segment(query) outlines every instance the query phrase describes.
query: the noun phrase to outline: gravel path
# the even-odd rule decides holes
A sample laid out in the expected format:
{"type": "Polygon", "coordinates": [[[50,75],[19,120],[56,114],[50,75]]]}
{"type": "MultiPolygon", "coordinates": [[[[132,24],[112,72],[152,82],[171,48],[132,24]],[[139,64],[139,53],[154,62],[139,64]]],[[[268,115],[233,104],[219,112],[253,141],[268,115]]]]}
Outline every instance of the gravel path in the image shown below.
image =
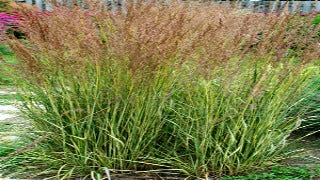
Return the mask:
{"type": "MultiPolygon", "coordinates": [[[[13,150],[21,144],[21,139],[25,134],[26,127],[28,127],[28,124],[22,116],[20,115],[19,110],[17,107],[19,103],[15,100],[14,95],[16,94],[11,87],[4,87],[0,86],[0,157],[4,155],[5,157],[7,149],[8,150],[13,150]],[[13,98],[6,99],[2,99],[1,97],[5,97],[3,96],[12,96],[13,98]]],[[[5,178],[1,178],[2,174],[0,170],[0,180],[6,179],[5,178]]]]}
{"type": "MultiPolygon", "coordinates": [[[[0,142],[1,144],[3,140],[6,139],[7,135],[10,136],[11,133],[5,133],[11,129],[7,129],[6,126],[13,126],[17,124],[21,124],[23,120],[22,121],[22,117],[19,114],[19,110],[16,106],[17,102],[13,101],[10,101],[10,105],[6,104],[0,104],[0,142]]],[[[16,139],[14,138],[9,138],[12,139],[16,139]]],[[[4,91],[0,91],[1,92],[3,92],[4,91]]]]}

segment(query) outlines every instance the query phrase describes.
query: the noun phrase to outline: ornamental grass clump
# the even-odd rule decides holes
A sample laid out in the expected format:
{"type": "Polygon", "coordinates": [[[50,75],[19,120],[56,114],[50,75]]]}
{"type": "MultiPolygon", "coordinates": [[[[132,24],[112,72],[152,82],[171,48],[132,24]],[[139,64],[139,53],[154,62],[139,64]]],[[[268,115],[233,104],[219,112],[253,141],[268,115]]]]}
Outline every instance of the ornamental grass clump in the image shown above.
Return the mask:
{"type": "Polygon", "coordinates": [[[39,136],[48,136],[39,146],[48,156],[56,158],[54,166],[48,162],[52,172],[56,173],[61,177],[75,177],[81,175],[97,176],[106,171],[117,172],[153,172],[163,174],[177,173],[182,176],[206,177],[235,174],[261,167],[275,161],[286,144],[287,137],[298,127],[300,122],[299,113],[289,117],[291,111],[304,96],[300,94],[312,83],[312,79],[315,75],[313,61],[319,58],[319,41],[316,37],[317,27],[296,15],[276,14],[241,14],[235,9],[221,5],[202,3],[184,3],[174,2],[170,4],[149,2],[128,3],[116,11],[107,11],[104,5],[92,1],[83,8],[75,5],[53,6],[53,11],[48,13],[40,13],[29,10],[21,11],[24,21],[21,31],[26,34],[24,40],[12,39],[8,42],[15,53],[19,63],[14,67],[24,101],[22,112],[30,119],[39,136]]]}

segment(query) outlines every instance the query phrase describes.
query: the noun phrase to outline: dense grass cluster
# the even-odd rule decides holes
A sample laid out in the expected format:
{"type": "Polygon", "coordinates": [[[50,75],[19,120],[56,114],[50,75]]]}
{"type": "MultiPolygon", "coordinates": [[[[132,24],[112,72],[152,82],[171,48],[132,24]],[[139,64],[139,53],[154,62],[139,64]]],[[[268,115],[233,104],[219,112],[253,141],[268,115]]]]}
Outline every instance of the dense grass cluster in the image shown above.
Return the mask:
{"type": "Polygon", "coordinates": [[[319,59],[319,47],[318,26],[312,24],[312,18],[281,14],[244,14],[234,8],[216,4],[196,3],[177,3],[173,2],[169,5],[158,3],[145,3],[127,4],[124,8],[114,12],[107,11],[102,4],[92,2],[84,9],[77,6],[56,6],[52,12],[44,14],[27,10],[21,13],[25,25],[20,29],[26,36],[24,40],[12,39],[7,40],[19,61],[13,68],[20,85],[24,103],[23,112],[31,121],[39,136],[49,136],[39,145],[47,155],[56,159],[50,166],[61,176],[82,175],[102,173],[107,169],[117,172],[122,170],[145,171],[164,173],[180,173],[180,175],[204,177],[227,174],[235,174],[269,164],[276,160],[291,132],[299,126],[303,109],[294,108],[317,87],[310,88],[318,71],[315,60],[319,59]]]}

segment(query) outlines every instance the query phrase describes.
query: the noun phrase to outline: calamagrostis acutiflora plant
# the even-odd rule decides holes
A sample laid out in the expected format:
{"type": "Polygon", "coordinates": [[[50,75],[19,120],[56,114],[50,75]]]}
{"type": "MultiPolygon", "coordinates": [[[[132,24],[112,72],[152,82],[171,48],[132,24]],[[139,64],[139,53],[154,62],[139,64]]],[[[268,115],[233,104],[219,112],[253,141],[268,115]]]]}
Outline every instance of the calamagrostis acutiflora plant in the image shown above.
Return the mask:
{"type": "Polygon", "coordinates": [[[14,39],[8,41],[14,51],[19,62],[15,68],[23,90],[25,115],[31,119],[35,128],[50,136],[48,141],[42,143],[47,153],[61,159],[56,167],[58,172],[67,176],[72,174],[83,175],[103,172],[104,168],[116,170],[152,170],[163,169],[156,172],[170,172],[174,170],[186,175],[208,177],[212,175],[233,174],[252,169],[271,161],[286,144],[286,138],[299,125],[299,118],[287,116],[291,110],[299,101],[298,96],[310,82],[314,72],[310,70],[310,63],[319,57],[319,39],[317,26],[312,26],[309,18],[285,14],[245,14],[233,8],[215,4],[170,2],[170,4],[151,2],[128,3],[121,9],[112,11],[98,2],[89,2],[84,7],[75,5],[55,6],[51,12],[41,13],[28,10],[21,12],[24,18],[24,25],[20,30],[25,33],[26,38],[22,40],[14,39]]]}

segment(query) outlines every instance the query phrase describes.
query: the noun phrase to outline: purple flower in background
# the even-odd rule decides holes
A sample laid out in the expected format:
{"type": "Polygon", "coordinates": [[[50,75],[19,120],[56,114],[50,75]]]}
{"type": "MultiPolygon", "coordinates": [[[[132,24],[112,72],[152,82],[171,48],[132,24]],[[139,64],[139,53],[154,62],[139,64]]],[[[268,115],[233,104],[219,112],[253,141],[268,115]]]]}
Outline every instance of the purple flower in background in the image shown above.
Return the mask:
{"type": "Polygon", "coordinates": [[[17,13],[10,13],[12,14],[6,13],[0,13],[0,38],[2,38],[4,33],[6,32],[6,30],[12,27],[17,27],[18,23],[19,17],[17,13]]]}

